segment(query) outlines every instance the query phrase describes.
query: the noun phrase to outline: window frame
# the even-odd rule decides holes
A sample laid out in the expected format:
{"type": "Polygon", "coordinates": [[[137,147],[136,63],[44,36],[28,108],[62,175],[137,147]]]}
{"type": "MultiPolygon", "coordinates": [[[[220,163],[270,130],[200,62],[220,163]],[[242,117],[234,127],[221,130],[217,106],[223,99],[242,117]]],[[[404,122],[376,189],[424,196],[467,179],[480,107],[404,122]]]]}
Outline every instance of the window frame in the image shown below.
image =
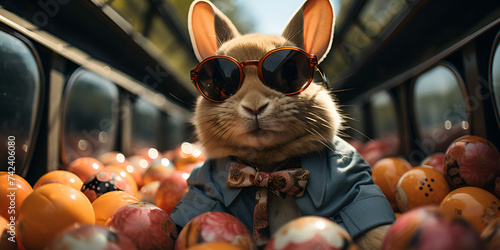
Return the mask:
{"type": "Polygon", "coordinates": [[[490,56],[489,54],[488,71],[488,78],[489,90],[492,95],[491,94],[492,105],[498,126],[500,127],[500,98],[497,99],[496,96],[493,83],[493,59],[496,51],[499,50],[500,52],[500,30],[495,36],[495,38],[491,47],[490,56]]]}
{"type": "MultiPolygon", "coordinates": [[[[43,111],[43,106],[45,101],[46,95],[46,87],[44,70],[40,56],[38,52],[35,47],[28,38],[25,37],[20,34],[9,29],[4,28],[0,26],[0,31],[4,32],[9,35],[17,39],[26,45],[35,60],[38,69],[39,87],[38,100],[32,105],[36,107],[36,112],[34,109],[34,117],[32,123],[30,127],[30,136],[29,134],[30,141],[28,146],[28,150],[26,153],[26,157],[22,166],[16,165],[16,170],[15,172],[19,175],[24,177],[27,176],[31,163],[33,159],[38,139],[40,135],[42,115],[43,111]]],[[[16,159],[16,164],[18,162],[16,159]]]]}
{"type": "Polygon", "coordinates": [[[66,134],[66,117],[69,98],[70,93],[80,76],[86,73],[90,73],[98,76],[102,78],[107,80],[116,87],[117,92],[116,107],[116,112],[113,112],[113,118],[116,118],[115,131],[114,137],[110,138],[114,138],[113,149],[117,149],[117,142],[121,135],[119,130],[120,124],[120,90],[118,86],[110,80],[103,76],[94,72],[81,67],[80,67],[75,70],[69,74],[69,77],[65,84],[61,104],[60,115],[61,119],[60,136],[60,159],[62,163],[66,165],[70,163],[66,154],[65,143],[66,139],[65,132],[66,134]]]}
{"type": "MultiPolygon", "coordinates": [[[[409,105],[411,109],[411,118],[413,122],[413,128],[415,136],[415,140],[419,140],[423,145],[428,138],[424,138],[423,135],[421,126],[418,122],[419,118],[417,114],[416,100],[415,89],[417,81],[421,76],[433,69],[439,66],[442,66],[450,70],[451,73],[453,74],[457,81],[460,89],[463,95],[466,109],[467,120],[469,124],[468,130],[469,134],[472,132],[471,125],[472,121],[471,120],[472,115],[471,112],[471,107],[469,99],[469,94],[467,90],[466,84],[464,79],[457,68],[450,62],[446,60],[442,60],[425,69],[418,74],[413,77],[411,81],[411,85],[409,93],[409,98],[410,102],[409,105]]],[[[436,150],[436,147],[434,147],[434,151],[437,152],[441,150],[436,150]]],[[[441,142],[438,146],[443,146],[441,144],[445,145],[441,142]]]]}

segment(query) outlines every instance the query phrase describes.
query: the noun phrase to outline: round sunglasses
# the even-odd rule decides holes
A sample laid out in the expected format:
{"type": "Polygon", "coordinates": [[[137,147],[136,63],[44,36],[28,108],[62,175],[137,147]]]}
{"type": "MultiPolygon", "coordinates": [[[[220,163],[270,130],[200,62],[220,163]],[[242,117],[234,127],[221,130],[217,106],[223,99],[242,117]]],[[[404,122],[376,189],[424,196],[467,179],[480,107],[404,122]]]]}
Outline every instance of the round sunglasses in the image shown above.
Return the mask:
{"type": "Polygon", "coordinates": [[[213,56],[206,59],[201,62],[198,67],[191,71],[191,79],[202,96],[211,102],[221,103],[234,94],[239,90],[244,79],[244,72],[243,67],[250,65],[256,65],[258,68],[258,74],[260,79],[265,85],[286,95],[294,95],[299,93],[306,89],[312,81],[315,67],[318,66],[318,61],[316,56],[308,53],[298,48],[290,47],[282,47],[273,50],[264,55],[259,61],[255,60],[240,62],[233,58],[228,56],[213,56]]]}

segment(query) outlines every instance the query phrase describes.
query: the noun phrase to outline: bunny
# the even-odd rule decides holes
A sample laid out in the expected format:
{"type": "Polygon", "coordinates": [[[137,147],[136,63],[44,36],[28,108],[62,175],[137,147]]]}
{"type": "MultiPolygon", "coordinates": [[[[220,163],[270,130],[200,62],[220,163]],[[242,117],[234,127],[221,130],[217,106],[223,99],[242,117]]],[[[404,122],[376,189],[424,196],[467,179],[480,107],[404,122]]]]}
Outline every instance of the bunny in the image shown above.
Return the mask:
{"type": "Polygon", "coordinates": [[[395,219],[393,209],[382,192],[373,182],[370,167],[353,147],[336,135],[342,127],[343,119],[331,94],[322,82],[314,82],[313,77],[318,65],[328,55],[333,39],[334,17],[333,7],[329,0],[307,0],[291,19],[281,35],[240,34],[230,20],[209,1],[200,0],[192,3],[188,18],[189,31],[195,54],[201,63],[190,75],[201,95],[197,100],[193,120],[197,136],[207,158],[202,166],[193,170],[188,180],[189,190],[170,216],[180,229],[198,214],[211,211],[222,211],[237,216],[252,232],[259,247],[265,246],[271,235],[286,223],[300,216],[313,215],[329,218],[346,229],[360,249],[379,249],[388,228],[395,219]]]}

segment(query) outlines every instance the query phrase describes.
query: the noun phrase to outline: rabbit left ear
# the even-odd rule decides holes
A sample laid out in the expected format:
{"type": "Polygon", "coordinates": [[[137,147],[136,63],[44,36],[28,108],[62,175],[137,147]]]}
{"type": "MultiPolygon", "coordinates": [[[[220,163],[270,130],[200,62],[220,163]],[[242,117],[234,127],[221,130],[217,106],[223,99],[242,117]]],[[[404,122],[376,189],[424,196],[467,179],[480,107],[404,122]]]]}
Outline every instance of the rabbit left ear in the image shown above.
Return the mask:
{"type": "Polygon", "coordinates": [[[201,61],[207,57],[214,56],[216,51],[221,44],[239,35],[239,33],[232,22],[219,10],[209,1],[201,0],[197,0],[191,4],[188,16],[188,27],[190,36],[194,51],[198,60],[201,61]]]}
{"type": "Polygon", "coordinates": [[[296,44],[297,46],[302,48],[308,53],[316,55],[320,63],[324,59],[330,50],[333,39],[334,24],[335,20],[333,6],[329,0],[307,0],[291,19],[282,34],[282,36],[296,44]]]}

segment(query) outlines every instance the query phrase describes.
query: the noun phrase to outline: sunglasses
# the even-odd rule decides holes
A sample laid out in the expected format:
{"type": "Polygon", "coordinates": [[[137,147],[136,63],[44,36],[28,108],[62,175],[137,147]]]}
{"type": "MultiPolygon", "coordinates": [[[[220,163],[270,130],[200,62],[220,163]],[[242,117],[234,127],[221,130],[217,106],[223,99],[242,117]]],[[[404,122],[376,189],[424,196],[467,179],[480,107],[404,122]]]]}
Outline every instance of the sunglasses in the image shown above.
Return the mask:
{"type": "Polygon", "coordinates": [[[201,62],[198,67],[191,71],[191,79],[202,96],[211,102],[221,103],[234,94],[240,89],[244,79],[244,72],[243,67],[250,65],[256,65],[258,68],[258,74],[261,81],[270,88],[288,95],[294,95],[299,93],[306,89],[312,81],[315,69],[318,65],[317,57],[306,52],[298,48],[290,47],[283,47],[272,50],[265,55],[259,61],[255,60],[240,62],[233,58],[228,56],[213,56],[206,59],[201,62]]]}

